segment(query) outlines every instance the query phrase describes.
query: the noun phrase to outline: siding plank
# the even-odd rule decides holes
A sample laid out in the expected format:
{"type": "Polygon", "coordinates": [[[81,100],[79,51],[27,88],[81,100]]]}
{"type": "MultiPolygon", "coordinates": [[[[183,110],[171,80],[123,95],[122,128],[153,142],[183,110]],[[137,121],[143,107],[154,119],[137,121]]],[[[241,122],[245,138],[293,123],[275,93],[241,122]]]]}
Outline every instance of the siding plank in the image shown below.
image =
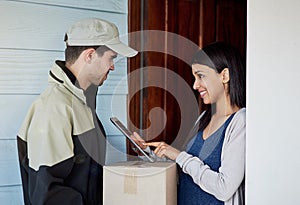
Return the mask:
{"type": "Polygon", "coordinates": [[[6,205],[22,205],[24,204],[23,200],[23,196],[22,189],[21,185],[16,185],[18,186],[1,187],[0,185],[0,198],[1,204],[6,205]]]}
{"type": "Polygon", "coordinates": [[[110,117],[114,116],[117,117],[126,125],[127,121],[127,111],[126,96],[124,95],[98,95],[97,98],[97,113],[104,127],[107,134],[108,135],[119,135],[122,133],[110,122],[110,117]]]}
{"type": "Polygon", "coordinates": [[[109,164],[122,161],[126,161],[127,157],[126,150],[125,138],[123,135],[120,135],[116,136],[109,136],[107,137],[108,141],[107,146],[107,151],[106,164],[109,164]]]}
{"type": "Polygon", "coordinates": [[[0,142],[1,140],[10,139],[15,139],[20,127],[23,120],[24,119],[31,104],[36,97],[35,95],[0,95],[0,104],[1,102],[0,111],[0,116],[2,116],[0,119],[0,123],[1,127],[0,132],[0,142]]]}
{"type": "Polygon", "coordinates": [[[21,184],[21,180],[19,167],[18,162],[17,147],[16,140],[0,140],[0,186],[4,186],[19,185],[21,184]]]}
{"type": "MultiPolygon", "coordinates": [[[[74,8],[56,7],[39,4],[31,4],[22,2],[6,1],[0,1],[0,6],[2,11],[0,14],[0,23],[1,27],[0,38],[0,48],[36,49],[47,50],[63,51],[65,46],[63,41],[65,32],[72,23],[82,18],[95,17],[106,19],[113,21],[118,27],[121,35],[127,34],[127,14],[112,13],[88,10],[82,10],[74,8]]],[[[124,42],[127,42],[125,38],[124,42]]]]}
{"type": "Polygon", "coordinates": [[[42,4],[55,5],[69,7],[74,7],[83,9],[87,9],[103,11],[110,12],[123,13],[127,13],[128,8],[127,5],[127,0],[78,0],[74,1],[66,0],[42,0],[44,1],[38,0],[24,0],[21,2],[29,2],[42,4]]]}

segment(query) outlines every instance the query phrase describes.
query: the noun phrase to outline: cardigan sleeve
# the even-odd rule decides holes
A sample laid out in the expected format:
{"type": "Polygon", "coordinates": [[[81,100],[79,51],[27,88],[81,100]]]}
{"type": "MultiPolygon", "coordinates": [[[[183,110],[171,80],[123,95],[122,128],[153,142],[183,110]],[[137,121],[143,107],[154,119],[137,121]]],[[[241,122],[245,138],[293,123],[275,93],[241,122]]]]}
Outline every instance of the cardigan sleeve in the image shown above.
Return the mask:
{"type": "Polygon", "coordinates": [[[237,190],[241,184],[244,178],[245,168],[245,152],[246,130],[245,110],[243,108],[235,115],[232,121],[227,128],[223,145],[221,159],[221,165],[218,172],[211,170],[209,166],[204,164],[198,157],[194,157],[186,152],[181,152],[175,160],[185,173],[189,174],[193,179],[193,181],[205,191],[213,195],[218,199],[222,201],[226,201],[230,199],[234,194],[237,190]]]}

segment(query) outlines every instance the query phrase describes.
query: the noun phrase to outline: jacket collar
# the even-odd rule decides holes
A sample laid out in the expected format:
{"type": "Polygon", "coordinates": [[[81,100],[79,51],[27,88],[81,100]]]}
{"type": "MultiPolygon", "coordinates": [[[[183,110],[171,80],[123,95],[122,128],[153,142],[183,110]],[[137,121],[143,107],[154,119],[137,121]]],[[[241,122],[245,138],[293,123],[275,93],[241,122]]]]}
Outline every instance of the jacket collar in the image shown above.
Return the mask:
{"type": "Polygon", "coordinates": [[[59,84],[63,86],[75,96],[80,99],[83,103],[87,104],[86,100],[86,96],[84,95],[84,91],[80,88],[76,86],[76,80],[75,76],[70,79],[66,73],[63,69],[64,63],[61,61],[57,61],[53,64],[52,68],[49,73],[48,82],[51,83],[59,84]]]}

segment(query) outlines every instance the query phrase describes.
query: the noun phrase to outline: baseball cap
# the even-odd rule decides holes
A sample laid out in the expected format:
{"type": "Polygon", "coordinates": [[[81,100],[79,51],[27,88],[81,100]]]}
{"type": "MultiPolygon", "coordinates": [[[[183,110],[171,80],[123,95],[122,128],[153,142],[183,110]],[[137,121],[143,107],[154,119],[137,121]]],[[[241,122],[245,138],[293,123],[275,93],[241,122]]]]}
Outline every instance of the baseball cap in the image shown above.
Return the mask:
{"type": "Polygon", "coordinates": [[[65,41],[68,46],[91,46],[104,45],[121,55],[128,57],[134,57],[138,52],[130,47],[121,42],[119,38],[119,33],[118,29],[116,25],[108,21],[102,19],[96,18],[88,18],[77,21],[73,24],[66,33],[66,37],[65,41]]]}

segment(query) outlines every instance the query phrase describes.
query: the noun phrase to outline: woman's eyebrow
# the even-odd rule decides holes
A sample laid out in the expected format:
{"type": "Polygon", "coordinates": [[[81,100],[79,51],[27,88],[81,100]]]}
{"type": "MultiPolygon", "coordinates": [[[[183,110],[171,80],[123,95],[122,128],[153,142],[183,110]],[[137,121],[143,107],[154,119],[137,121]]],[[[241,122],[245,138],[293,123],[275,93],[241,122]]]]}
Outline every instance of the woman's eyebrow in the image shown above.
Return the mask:
{"type": "Polygon", "coordinates": [[[194,70],[194,74],[204,73],[206,73],[200,70],[196,70],[195,72],[194,70]]]}

